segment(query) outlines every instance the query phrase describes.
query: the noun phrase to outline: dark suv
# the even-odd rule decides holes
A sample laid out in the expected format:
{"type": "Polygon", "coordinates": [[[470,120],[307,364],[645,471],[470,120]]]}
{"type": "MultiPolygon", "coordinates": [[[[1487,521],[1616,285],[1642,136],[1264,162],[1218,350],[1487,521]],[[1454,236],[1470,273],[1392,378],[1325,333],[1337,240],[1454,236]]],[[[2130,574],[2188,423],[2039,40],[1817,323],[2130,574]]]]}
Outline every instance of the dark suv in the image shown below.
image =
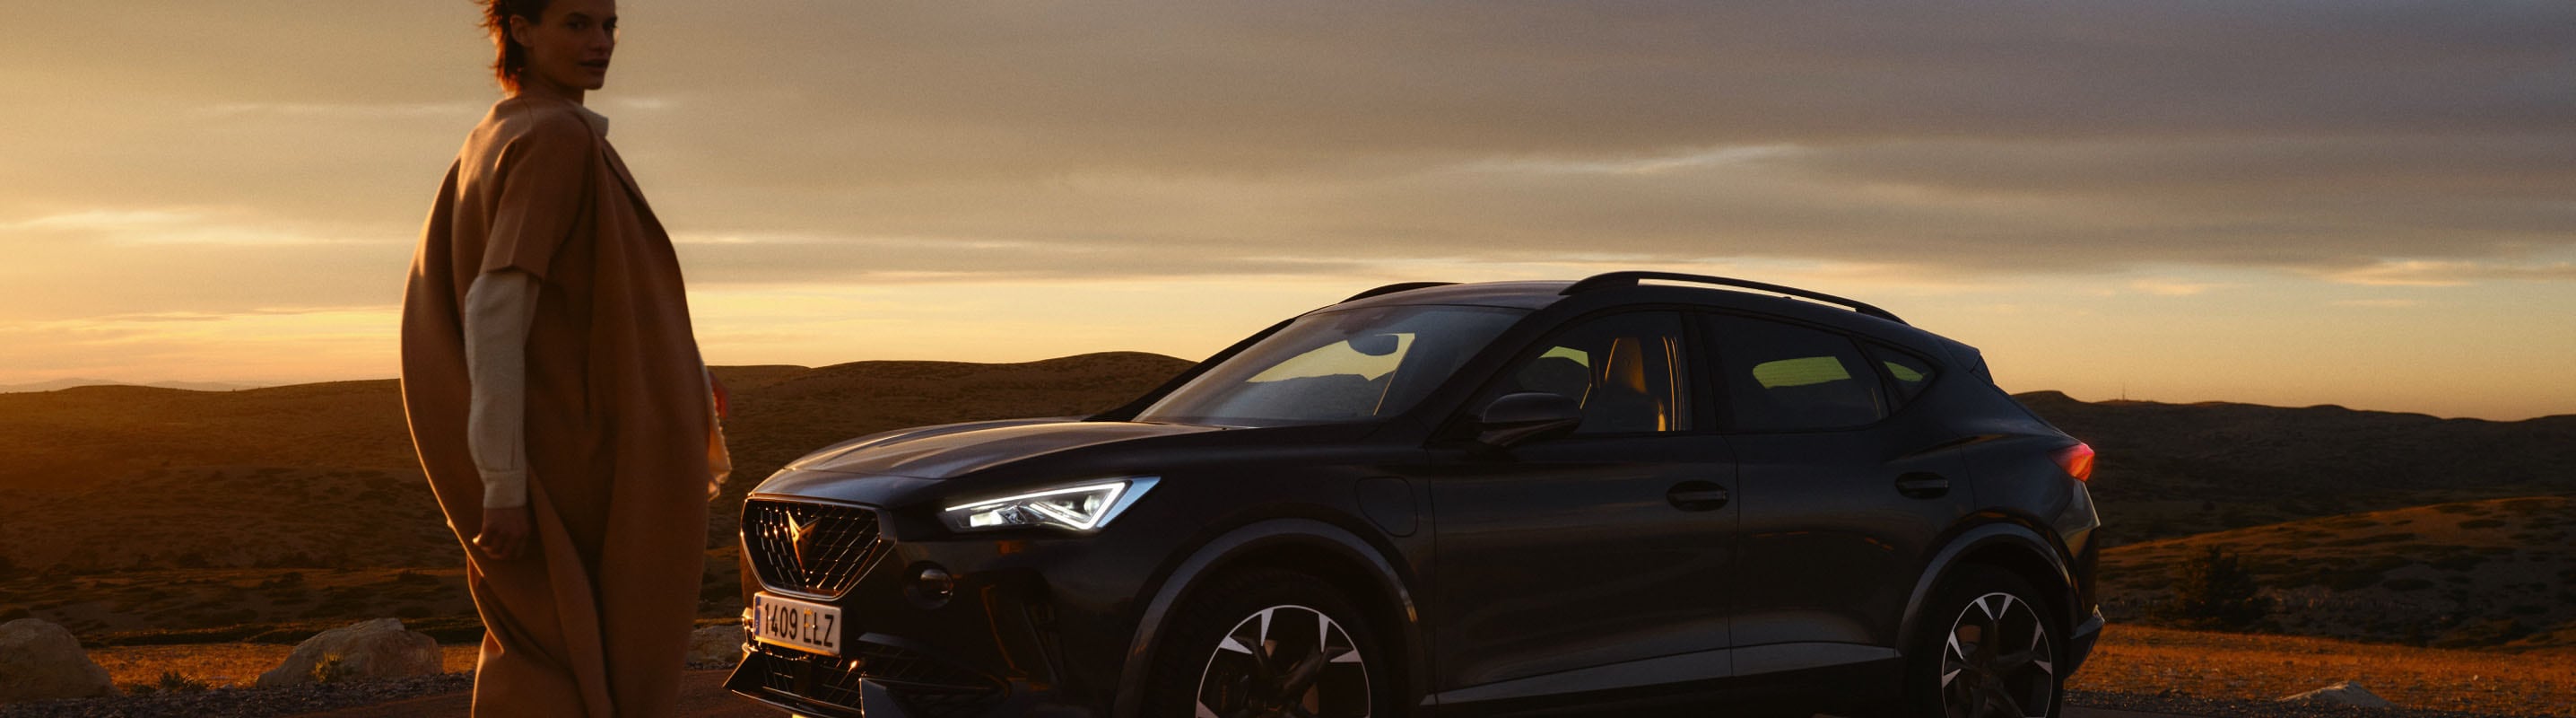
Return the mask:
{"type": "Polygon", "coordinates": [[[1910,326],[1875,306],[1789,287],[1695,275],[1620,271],[1578,281],[1391,285],[1280,323],[1230,347],[1127,406],[1094,416],[953,424],[864,436],[803,457],[763,482],[745,503],[742,526],[750,640],[729,689],[801,713],[841,717],[1018,715],[1184,717],[1592,714],[1680,707],[1701,716],[1788,710],[1939,716],[2057,716],[2062,681],[2082,663],[2102,625],[2094,594],[2097,516],[2086,489],[2093,453],[1998,390],[1977,350],[1910,326]]]}

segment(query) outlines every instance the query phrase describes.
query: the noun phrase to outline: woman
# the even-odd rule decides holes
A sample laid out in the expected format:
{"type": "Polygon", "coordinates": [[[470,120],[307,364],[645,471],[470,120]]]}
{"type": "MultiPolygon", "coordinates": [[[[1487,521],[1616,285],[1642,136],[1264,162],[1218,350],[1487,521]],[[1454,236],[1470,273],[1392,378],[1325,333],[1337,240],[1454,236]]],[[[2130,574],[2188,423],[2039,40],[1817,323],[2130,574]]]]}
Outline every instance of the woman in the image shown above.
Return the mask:
{"type": "Polygon", "coordinates": [[[485,21],[497,46],[496,75],[507,94],[471,133],[443,185],[410,272],[402,329],[403,395],[416,448],[450,525],[466,546],[468,586],[488,630],[480,651],[474,700],[477,716],[653,716],[670,714],[692,624],[702,568],[708,500],[730,466],[717,425],[719,404],[693,338],[678,263],[666,236],[606,136],[607,120],[583,107],[585,92],[601,88],[616,41],[615,0],[485,0],[485,21]]]}

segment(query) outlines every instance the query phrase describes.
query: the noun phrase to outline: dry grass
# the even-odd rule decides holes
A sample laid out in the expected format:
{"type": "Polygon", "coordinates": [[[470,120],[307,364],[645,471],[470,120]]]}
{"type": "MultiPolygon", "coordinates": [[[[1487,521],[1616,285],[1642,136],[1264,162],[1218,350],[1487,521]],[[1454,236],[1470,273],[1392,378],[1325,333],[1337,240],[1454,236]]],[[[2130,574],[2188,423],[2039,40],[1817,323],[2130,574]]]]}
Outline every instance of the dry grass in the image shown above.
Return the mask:
{"type": "MultiPolygon", "coordinates": [[[[120,686],[157,683],[165,672],[174,672],[184,677],[201,681],[210,687],[251,686],[260,674],[276,667],[291,653],[293,646],[268,644],[225,643],[221,644],[109,647],[89,650],[89,657],[108,671],[114,683],[120,686]]],[[[476,660],[476,645],[441,645],[444,670],[452,673],[473,671],[476,660]]]]}
{"type": "Polygon", "coordinates": [[[2188,696],[2226,699],[2271,700],[2346,680],[2357,681],[2369,690],[2403,707],[2508,714],[2564,714],[2576,711],[2576,653],[2563,651],[2519,653],[2419,648],[2283,636],[2212,633],[2117,625],[2110,627],[2090,660],[2070,683],[2070,689],[2154,694],[2171,689],[2188,696]]]}
{"type": "Polygon", "coordinates": [[[2212,547],[2243,556],[2247,568],[2278,606],[2264,631],[2386,643],[2406,643],[2448,648],[2551,648],[2576,646],[2576,542],[2576,497],[2537,496],[2439,504],[2313,519],[2122,546],[2104,552],[2100,569],[2105,613],[2116,623],[2139,619],[2149,605],[2168,596],[2174,566],[2212,547]]]}

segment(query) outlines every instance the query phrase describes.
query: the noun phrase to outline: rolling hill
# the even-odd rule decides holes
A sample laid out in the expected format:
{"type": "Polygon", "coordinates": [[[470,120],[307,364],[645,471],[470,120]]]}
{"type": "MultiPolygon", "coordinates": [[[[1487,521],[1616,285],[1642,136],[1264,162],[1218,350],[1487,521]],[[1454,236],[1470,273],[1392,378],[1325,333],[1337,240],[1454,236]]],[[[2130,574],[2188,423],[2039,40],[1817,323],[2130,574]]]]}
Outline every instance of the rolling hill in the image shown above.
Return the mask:
{"type": "Polygon", "coordinates": [[[2055,391],[2015,395],[2028,407],[2100,452],[2090,489],[2101,505],[2110,545],[2321,517],[2457,501],[2576,493],[2576,415],[2559,415],[2512,422],[2439,418],[2418,414],[2350,410],[2336,405],[2290,408],[2231,403],[2080,402],[2055,391]]]}

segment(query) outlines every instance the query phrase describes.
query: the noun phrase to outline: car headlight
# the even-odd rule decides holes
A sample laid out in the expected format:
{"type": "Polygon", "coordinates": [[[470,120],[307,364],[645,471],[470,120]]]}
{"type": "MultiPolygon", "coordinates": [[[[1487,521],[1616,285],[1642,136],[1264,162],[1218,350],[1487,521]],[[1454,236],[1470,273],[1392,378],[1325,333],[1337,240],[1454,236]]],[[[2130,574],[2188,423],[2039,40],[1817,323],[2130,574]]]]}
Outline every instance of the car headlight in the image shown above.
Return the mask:
{"type": "Polygon", "coordinates": [[[942,519],[950,528],[960,531],[981,531],[1044,525],[1055,526],[1079,532],[1090,532],[1106,525],[1155,485],[1157,478],[1140,476],[1100,481],[1092,481],[948,507],[941,512],[942,519]]]}

